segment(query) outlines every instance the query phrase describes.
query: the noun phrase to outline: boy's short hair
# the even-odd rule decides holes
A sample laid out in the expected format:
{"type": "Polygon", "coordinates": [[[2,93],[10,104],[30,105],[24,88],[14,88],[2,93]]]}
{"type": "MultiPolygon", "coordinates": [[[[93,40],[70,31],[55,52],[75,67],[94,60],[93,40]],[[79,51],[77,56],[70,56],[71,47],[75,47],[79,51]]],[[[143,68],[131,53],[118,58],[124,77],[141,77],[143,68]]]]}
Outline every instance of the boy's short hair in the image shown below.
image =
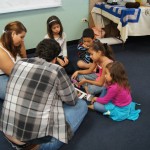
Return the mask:
{"type": "Polygon", "coordinates": [[[83,31],[82,38],[89,38],[94,39],[94,32],[91,28],[87,28],[83,31]]]}
{"type": "Polygon", "coordinates": [[[51,62],[52,60],[58,56],[61,51],[61,48],[59,44],[56,40],[52,39],[45,39],[43,40],[37,45],[36,50],[36,55],[37,57],[45,59],[47,62],[51,62]]]}

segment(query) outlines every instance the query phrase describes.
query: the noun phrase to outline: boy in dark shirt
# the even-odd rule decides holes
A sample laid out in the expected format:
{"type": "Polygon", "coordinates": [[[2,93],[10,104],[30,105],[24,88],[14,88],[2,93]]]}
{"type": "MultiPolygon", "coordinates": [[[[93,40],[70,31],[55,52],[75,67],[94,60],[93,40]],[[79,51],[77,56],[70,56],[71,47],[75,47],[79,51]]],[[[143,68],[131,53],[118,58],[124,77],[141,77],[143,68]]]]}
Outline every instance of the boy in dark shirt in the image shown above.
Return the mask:
{"type": "Polygon", "coordinates": [[[77,52],[79,59],[77,63],[77,66],[82,69],[88,69],[90,66],[92,62],[91,57],[90,59],[90,54],[88,52],[89,47],[92,46],[93,42],[95,38],[94,35],[94,31],[90,28],[86,28],[83,32],[82,37],[79,44],[78,44],[77,48],[77,52]]]}

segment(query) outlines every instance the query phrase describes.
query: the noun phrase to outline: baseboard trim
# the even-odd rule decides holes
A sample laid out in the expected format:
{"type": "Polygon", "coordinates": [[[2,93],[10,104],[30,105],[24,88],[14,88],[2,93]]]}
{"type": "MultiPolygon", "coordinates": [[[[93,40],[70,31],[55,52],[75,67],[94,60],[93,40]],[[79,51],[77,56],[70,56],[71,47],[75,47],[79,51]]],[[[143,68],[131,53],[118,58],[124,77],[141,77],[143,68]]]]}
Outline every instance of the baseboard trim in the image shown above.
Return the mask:
{"type": "MultiPolygon", "coordinates": [[[[77,40],[67,41],[67,46],[75,45],[78,44],[79,40],[78,38],[77,40]]],[[[26,53],[27,51],[27,55],[30,54],[36,53],[35,52],[36,48],[31,48],[33,49],[27,49],[26,53]]]]}

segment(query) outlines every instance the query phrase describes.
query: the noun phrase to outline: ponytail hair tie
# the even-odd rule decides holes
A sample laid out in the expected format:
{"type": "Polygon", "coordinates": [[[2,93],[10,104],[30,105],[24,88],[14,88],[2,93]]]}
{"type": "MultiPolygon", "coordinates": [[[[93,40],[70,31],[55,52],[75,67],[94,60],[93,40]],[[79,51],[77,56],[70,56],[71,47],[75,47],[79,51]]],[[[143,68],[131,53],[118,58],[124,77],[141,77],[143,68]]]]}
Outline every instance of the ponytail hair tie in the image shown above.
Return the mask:
{"type": "Polygon", "coordinates": [[[103,45],[106,50],[107,50],[108,46],[107,42],[106,44],[105,42],[103,45]]]}

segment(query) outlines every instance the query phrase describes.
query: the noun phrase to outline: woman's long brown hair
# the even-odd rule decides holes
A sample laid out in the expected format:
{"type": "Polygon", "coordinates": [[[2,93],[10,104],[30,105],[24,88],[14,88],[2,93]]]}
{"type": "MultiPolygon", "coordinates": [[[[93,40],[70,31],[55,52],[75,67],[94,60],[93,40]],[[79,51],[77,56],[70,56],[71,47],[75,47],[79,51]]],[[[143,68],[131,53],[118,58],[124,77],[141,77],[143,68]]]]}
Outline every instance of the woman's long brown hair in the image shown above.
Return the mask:
{"type": "Polygon", "coordinates": [[[11,52],[11,53],[16,60],[17,53],[18,54],[22,55],[21,54],[20,50],[21,48],[21,44],[20,46],[16,46],[13,44],[12,33],[14,31],[17,33],[15,34],[19,34],[23,32],[23,31],[26,32],[27,32],[27,30],[24,25],[20,22],[19,21],[15,21],[10,23],[9,23],[5,26],[4,31],[4,33],[2,35],[0,40],[3,46],[10,52],[11,52]]]}
{"type": "Polygon", "coordinates": [[[119,86],[124,88],[130,90],[130,86],[129,84],[127,75],[124,67],[123,64],[117,61],[113,61],[115,62],[112,62],[106,65],[106,68],[109,70],[110,74],[110,75],[112,79],[111,83],[117,83],[119,86]]]}

